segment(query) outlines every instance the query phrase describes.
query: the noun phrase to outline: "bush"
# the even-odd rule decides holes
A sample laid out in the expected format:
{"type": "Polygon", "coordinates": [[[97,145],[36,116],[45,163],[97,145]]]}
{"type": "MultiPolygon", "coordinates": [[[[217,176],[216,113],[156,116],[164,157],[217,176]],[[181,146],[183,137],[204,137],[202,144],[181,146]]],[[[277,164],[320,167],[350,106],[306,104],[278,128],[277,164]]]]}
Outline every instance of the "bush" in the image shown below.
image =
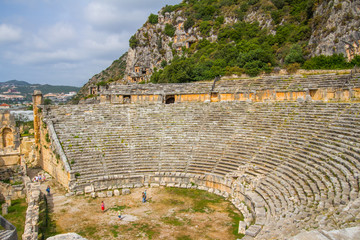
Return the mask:
{"type": "Polygon", "coordinates": [[[293,64],[289,64],[286,68],[286,69],[289,74],[293,74],[296,73],[297,70],[300,69],[300,64],[298,63],[291,63],[293,64]]]}
{"type": "Polygon", "coordinates": [[[152,14],[152,12],[148,18],[149,23],[153,24],[157,24],[158,22],[158,15],[152,14]]]}
{"type": "Polygon", "coordinates": [[[136,48],[139,44],[139,40],[137,39],[135,35],[131,36],[131,37],[129,41],[129,45],[132,49],[136,48]]]}
{"type": "Polygon", "coordinates": [[[202,35],[205,36],[209,36],[210,31],[211,31],[212,26],[211,26],[210,22],[206,21],[204,21],[200,23],[199,29],[202,35]]]}
{"type": "Polygon", "coordinates": [[[285,64],[302,63],[304,62],[304,59],[301,47],[297,44],[294,44],[291,48],[289,53],[285,58],[285,64]]]}
{"type": "Polygon", "coordinates": [[[170,24],[167,23],[165,26],[165,34],[170,37],[173,37],[175,33],[176,30],[175,27],[170,24]]]}
{"type": "Polygon", "coordinates": [[[350,68],[354,65],[352,64],[347,62],[343,54],[335,54],[334,55],[328,56],[322,55],[313,57],[307,60],[303,65],[304,69],[309,69],[307,70],[316,69],[343,69],[350,68]]]}
{"type": "Polygon", "coordinates": [[[193,19],[194,18],[188,18],[184,23],[184,29],[187,33],[188,29],[190,29],[195,23],[193,19]]]}

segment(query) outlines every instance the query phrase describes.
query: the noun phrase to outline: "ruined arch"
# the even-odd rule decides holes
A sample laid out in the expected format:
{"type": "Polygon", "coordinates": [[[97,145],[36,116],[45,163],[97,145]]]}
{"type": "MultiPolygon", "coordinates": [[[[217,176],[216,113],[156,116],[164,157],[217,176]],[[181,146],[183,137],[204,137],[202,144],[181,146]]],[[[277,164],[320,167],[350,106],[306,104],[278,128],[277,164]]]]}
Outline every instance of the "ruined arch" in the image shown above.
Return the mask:
{"type": "Polygon", "coordinates": [[[13,146],[14,144],[14,135],[12,129],[8,128],[4,128],[2,131],[2,137],[3,145],[4,149],[6,147],[13,146]]]}

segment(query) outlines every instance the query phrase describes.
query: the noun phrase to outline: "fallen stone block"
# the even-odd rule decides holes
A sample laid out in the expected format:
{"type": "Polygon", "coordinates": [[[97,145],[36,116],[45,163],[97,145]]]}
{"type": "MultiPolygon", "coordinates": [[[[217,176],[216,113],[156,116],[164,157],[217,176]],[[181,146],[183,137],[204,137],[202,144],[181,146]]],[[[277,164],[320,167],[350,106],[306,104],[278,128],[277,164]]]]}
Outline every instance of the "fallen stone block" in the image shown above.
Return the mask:
{"type": "Polygon", "coordinates": [[[122,189],[122,195],[127,195],[131,193],[130,189],[122,189]]]}
{"type": "Polygon", "coordinates": [[[255,237],[260,231],[262,227],[258,225],[252,225],[246,230],[245,234],[251,236],[251,237],[255,237]]]}
{"type": "Polygon", "coordinates": [[[239,226],[238,233],[241,234],[245,234],[247,224],[243,221],[239,221],[239,226]]]}
{"type": "Polygon", "coordinates": [[[120,191],[117,189],[114,190],[114,195],[117,196],[121,195],[120,194],[120,191]]]}

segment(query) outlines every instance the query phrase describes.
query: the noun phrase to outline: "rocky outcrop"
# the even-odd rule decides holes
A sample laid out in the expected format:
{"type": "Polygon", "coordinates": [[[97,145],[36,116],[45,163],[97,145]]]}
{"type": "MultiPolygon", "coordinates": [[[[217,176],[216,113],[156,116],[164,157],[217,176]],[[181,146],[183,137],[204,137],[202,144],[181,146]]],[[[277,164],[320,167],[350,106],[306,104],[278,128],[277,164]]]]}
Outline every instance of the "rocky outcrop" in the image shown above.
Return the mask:
{"type": "Polygon", "coordinates": [[[324,1],[316,8],[312,22],[313,28],[311,37],[309,43],[309,49],[311,49],[312,56],[321,55],[343,54],[350,60],[356,55],[360,55],[360,30],[359,32],[360,24],[360,2],[356,0],[346,0],[342,1],[338,0],[332,1],[324,1]]]}
{"type": "Polygon", "coordinates": [[[126,65],[126,61],[128,53],[126,51],[119,59],[114,61],[107,69],[102,71],[102,72],[95,75],[81,88],[77,94],[70,102],[71,104],[78,103],[79,100],[88,96],[91,95],[90,89],[92,88],[96,90],[103,85],[107,84],[111,82],[116,81],[120,83],[122,83],[122,78],[123,78],[126,65]]]}
{"type": "Polygon", "coordinates": [[[86,238],[84,238],[79,235],[75,233],[65,233],[67,234],[62,234],[47,238],[47,240],[86,240],[86,238]]]}

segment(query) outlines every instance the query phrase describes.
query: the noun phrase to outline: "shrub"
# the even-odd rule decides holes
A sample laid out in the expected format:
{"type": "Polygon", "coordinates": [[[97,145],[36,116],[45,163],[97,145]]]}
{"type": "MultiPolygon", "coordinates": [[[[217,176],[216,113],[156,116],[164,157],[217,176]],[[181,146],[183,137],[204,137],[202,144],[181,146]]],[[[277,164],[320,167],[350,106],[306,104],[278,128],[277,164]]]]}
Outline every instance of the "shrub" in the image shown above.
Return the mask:
{"type": "Polygon", "coordinates": [[[211,26],[210,22],[206,21],[204,21],[200,23],[199,29],[202,35],[205,36],[209,36],[210,31],[211,31],[212,26],[211,26]]]}
{"type": "Polygon", "coordinates": [[[131,36],[131,37],[129,41],[129,45],[132,49],[136,48],[139,44],[139,40],[137,39],[135,35],[131,36]]]}
{"type": "Polygon", "coordinates": [[[165,34],[170,37],[173,37],[175,33],[176,30],[175,27],[170,24],[167,23],[165,26],[165,34]]]}
{"type": "Polygon", "coordinates": [[[307,70],[314,69],[339,69],[350,68],[353,66],[352,64],[347,62],[343,54],[335,54],[334,55],[328,56],[322,55],[313,57],[307,60],[303,65],[304,69],[309,69],[307,70]]]}
{"type": "Polygon", "coordinates": [[[285,64],[302,63],[304,62],[304,59],[301,47],[297,44],[294,44],[291,48],[289,53],[285,58],[285,64]]]}
{"type": "Polygon", "coordinates": [[[157,24],[158,22],[158,15],[152,14],[152,12],[148,18],[149,23],[153,24],[157,24]]]}
{"type": "Polygon", "coordinates": [[[194,18],[188,18],[184,23],[184,28],[187,33],[188,29],[190,29],[195,23],[193,19],[194,18]]]}
{"type": "Polygon", "coordinates": [[[286,68],[286,69],[289,74],[293,74],[296,73],[297,70],[300,69],[300,64],[298,63],[291,63],[293,64],[289,64],[286,68]]]}

